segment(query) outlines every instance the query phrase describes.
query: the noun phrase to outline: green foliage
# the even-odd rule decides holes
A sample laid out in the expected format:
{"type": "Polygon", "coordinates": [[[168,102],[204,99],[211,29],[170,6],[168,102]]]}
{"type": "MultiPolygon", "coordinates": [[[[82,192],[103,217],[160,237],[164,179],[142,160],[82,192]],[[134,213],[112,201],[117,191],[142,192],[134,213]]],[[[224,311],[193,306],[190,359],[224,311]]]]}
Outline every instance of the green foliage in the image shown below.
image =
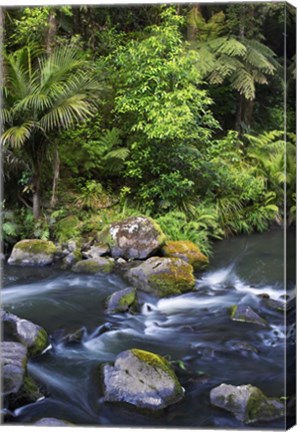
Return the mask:
{"type": "Polygon", "coordinates": [[[212,85],[221,85],[227,79],[230,84],[231,88],[237,91],[247,99],[255,99],[256,84],[268,84],[267,77],[275,74],[278,65],[275,59],[275,53],[268,47],[258,40],[246,37],[242,34],[238,36],[234,34],[230,34],[226,25],[224,12],[219,12],[211,17],[208,22],[203,17],[199,11],[193,9],[190,18],[190,23],[197,31],[198,40],[196,44],[200,57],[199,68],[202,73],[212,85]]]}
{"type": "Polygon", "coordinates": [[[80,231],[80,221],[76,216],[72,215],[66,217],[59,220],[54,226],[54,235],[58,242],[62,243],[76,238],[79,237],[80,231]]]}
{"type": "Polygon", "coordinates": [[[125,175],[136,189],[136,199],[146,203],[147,208],[157,211],[163,208],[168,209],[183,208],[197,195],[195,186],[202,174],[201,166],[203,162],[200,152],[210,138],[213,130],[218,126],[209,109],[211,102],[206,91],[201,89],[201,78],[195,66],[197,59],[196,51],[186,51],[179,28],[182,18],[176,14],[173,8],[167,8],[162,15],[163,25],[149,27],[147,37],[139,41],[133,40],[118,49],[110,59],[109,66],[112,75],[117,78],[113,85],[115,89],[115,111],[119,118],[123,132],[128,135],[129,148],[131,149],[130,156],[125,165],[125,175]]]}

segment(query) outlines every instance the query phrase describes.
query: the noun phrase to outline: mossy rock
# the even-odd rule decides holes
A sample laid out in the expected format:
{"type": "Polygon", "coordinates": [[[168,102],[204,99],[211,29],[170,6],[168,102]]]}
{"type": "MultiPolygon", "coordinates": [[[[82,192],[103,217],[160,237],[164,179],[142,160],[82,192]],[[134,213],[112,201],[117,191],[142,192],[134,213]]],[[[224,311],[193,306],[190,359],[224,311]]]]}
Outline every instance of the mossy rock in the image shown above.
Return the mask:
{"type": "Polygon", "coordinates": [[[192,265],[195,270],[197,270],[206,267],[209,262],[208,258],[201,252],[197,245],[190,241],[167,241],[165,245],[161,251],[162,255],[166,257],[171,257],[180,258],[192,265]]]}
{"type": "Polygon", "coordinates": [[[54,259],[54,255],[57,250],[56,246],[51,241],[36,239],[27,239],[19,242],[14,245],[10,258],[8,260],[8,264],[15,265],[42,266],[52,264],[54,259]]]}
{"type": "Polygon", "coordinates": [[[155,295],[159,297],[181,294],[192,290],[195,286],[195,279],[192,266],[181,259],[177,258],[168,258],[152,257],[147,260],[138,266],[131,269],[127,272],[127,277],[132,284],[141,290],[155,295]]]}
{"type": "Polygon", "coordinates": [[[10,340],[19,342],[23,344],[28,349],[28,353],[30,357],[40,354],[48,345],[48,337],[47,332],[43,328],[36,324],[28,320],[19,317],[13,314],[9,313],[3,311],[1,318],[2,323],[4,332],[4,336],[10,340]]]}
{"type": "Polygon", "coordinates": [[[163,409],[170,405],[180,401],[184,395],[184,390],[180,384],[170,364],[162,357],[156,354],[146,351],[138,349],[132,349],[123,352],[118,355],[113,366],[109,365],[105,365],[103,370],[104,376],[104,396],[106,401],[113,402],[124,402],[135,406],[142,409],[155,410],[163,409]]]}
{"type": "Polygon", "coordinates": [[[231,312],[230,316],[231,320],[245,323],[249,323],[258,325],[263,327],[267,327],[268,325],[267,321],[265,320],[256,313],[250,306],[242,304],[238,304],[240,305],[235,305],[231,306],[230,310],[231,312]]]}
{"type": "Polygon", "coordinates": [[[103,273],[108,273],[112,271],[115,265],[114,261],[108,258],[104,258],[102,257],[95,260],[96,259],[90,259],[82,260],[78,262],[72,267],[72,271],[79,273],[94,274],[102,272],[103,273]]]}
{"type": "Polygon", "coordinates": [[[55,237],[58,241],[59,243],[63,243],[68,241],[69,240],[76,238],[80,235],[80,225],[81,223],[77,216],[73,215],[71,215],[62,219],[56,223],[54,233],[55,237]]]}
{"type": "Polygon", "coordinates": [[[131,312],[135,312],[137,309],[137,301],[136,290],[132,288],[128,288],[121,290],[114,293],[108,298],[107,303],[107,312],[113,314],[111,313],[131,312]]]}
{"type": "Polygon", "coordinates": [[[258,388],[249,384],[247,385],[236,386],[223,383],[219,386],[211,390],[210,395],[210,400],[213,405],[226,410],[234,414],[237,419],[247,424],[271,421],[283,417],[285,414],[285,410],[284,403],[278,399],[268,397],[258,388]]]}
{"type": "Polygon", "coordinates": [[[153,219],[148,217],[139,216],[137,217],[131,217],[121,221],[112,224],[104,229],[98,236],[97,241],[108,244],[111,250],[112,257],[117,258],[121,257],[127,260],[134,259],[145,259],[157,253],[165,243],[165,236],[158,224],[153,219]]]}

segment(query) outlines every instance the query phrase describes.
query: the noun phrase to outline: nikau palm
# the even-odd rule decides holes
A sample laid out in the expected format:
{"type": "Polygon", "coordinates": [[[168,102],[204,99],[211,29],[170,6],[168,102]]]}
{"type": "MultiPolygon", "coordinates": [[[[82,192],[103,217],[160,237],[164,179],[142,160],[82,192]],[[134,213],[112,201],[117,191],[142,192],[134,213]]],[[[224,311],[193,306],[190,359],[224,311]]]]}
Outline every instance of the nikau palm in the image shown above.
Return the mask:
{"type": "Polygon", "coordinates": [[[20,148],[31,167],[32,176],[33,212],[35,219],[40,218],[40,209],[42,165],[49,151],[53,134],[89,117],[96,110],[96,103],[101,87],[94,78],[85,61],[74,48],[66,47],[54,50],[50,56],[40,56],[34,59],[29,48],[24,48],[5,57],[4,71],[3,106],[1,113],[4,130],[1,137],[1,145],[12,150],[20,148]]]}

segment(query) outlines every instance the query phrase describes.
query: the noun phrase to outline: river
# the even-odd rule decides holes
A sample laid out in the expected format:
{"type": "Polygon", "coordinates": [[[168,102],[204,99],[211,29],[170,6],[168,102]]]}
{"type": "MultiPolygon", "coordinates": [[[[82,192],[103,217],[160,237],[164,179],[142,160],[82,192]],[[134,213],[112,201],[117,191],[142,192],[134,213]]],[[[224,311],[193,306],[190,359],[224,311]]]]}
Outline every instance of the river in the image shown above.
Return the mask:
{"type": "MultiPolygon", "coordinates": [[[[238,385],[251,383],[268,395],[280,397],[285,395],[285,357],[294,347],[294,321],[285,326],[284,314],[267,306],[258,294],[267,294],[273,299],[284,302],[284,295],[294,298],[294,255],[292,246],[288,248],[288,284],[286,293],[284,289],[283,234],[281,230],[274,230],[266,233],[235,237],[217,243],[207,271],[197,273],[196,291],[172,298],[158,299],[139,293],[141,309],[138,314],[120,314],[108,315],[105,311],[105,299],[114,292],[128,286],[124,279],[118,274],[88,276],[79,275],[52,267],[44,268],[24,268],[4,266],[3,276],[2,303],[6,310],[43,326],[50,336],[50,345],[45,353],[29,361],[29,371],[48,391],[48,396],[37,402],[18,409],[13,414],[13,423],[28,424],[42,417],[54,417],[63,419],[78,425],[174,427],[227,428],[247,428],[229,413],[211,406],[209,402],[209,390],[223,382],[238,385]],[[163,355],[173,362],[180,381],[186,391],[184,400],[167,408],[160,416],[139,412],[131,407],[104,402],[99,376],[99,365],[105,362],[114,360],[117,354],[129,348],[141,348],[163,355]],[[230,320],[228,307],[239,303],[248,304],[270,323],[268,328],[230,320]],[[65,335],[82,328],[83,337],[80,343],[65,342],[65,335]]],[[[261,429],[284,429],[284,419],[261,425],[261,429]]],[[[290,246],[294,245],[295,237],[294,233],[287,238],[290,246]]]]}

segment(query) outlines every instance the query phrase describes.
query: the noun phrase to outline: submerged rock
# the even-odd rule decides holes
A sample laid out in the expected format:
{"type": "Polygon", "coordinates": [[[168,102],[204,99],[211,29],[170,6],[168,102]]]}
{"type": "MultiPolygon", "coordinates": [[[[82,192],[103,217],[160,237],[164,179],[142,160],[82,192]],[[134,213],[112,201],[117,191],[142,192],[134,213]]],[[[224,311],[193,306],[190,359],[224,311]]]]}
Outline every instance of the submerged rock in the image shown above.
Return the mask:
{"type": "Polygon", "coordinates": [[[157,410],[162,409],[181,400],[184,394],[184,390],[181,386],[173,370],[168,362],[163,358],[158,355],[146,351],[135,349],[122,352],[118,355],[113,366],[105,365],[103,370],[104,374],[105,401],[112,402],[124,402],[143,409],[157,410]]]}
{"type": "Polygon", "coordinates": [[[48,336],[45,330],[40,326],[35,324],[28,320],[19,318],[19,317],[10,313],[4,312],[6,311],[1,311],[1,319],[3,327],[4,338],[5,340],[16,341],[21,343],[28,348],[29,354],[32,356],[36,355],[42,352],[46,347],[48,343],[48,336]]]}
{"type": "Polygon", "coordinates": [[[231,319],[234,321],[249,323],[256,324],[262,326],[267,327],[268,325],[267,321],[265,320],[256,313],[250,306],[242,304],[238,304],[240,305],[236,305],[232,306],[231,311],[231,319]]]}
{"type": "Polygon", "coordinates": [[[48,265],[53,263],[54,259],[54,255],[57,250],[56,246],[51,241],[35,239],[27,239],[19,242],[14,245],[11,255],[8,260],[8,264],[13,265],[43,266],[48,265]]]}
{"type": "Polygon", "coordinates": [[[110,296],[107,302],[107,312],[110,313],[128,312],[129,311],[133,312],[137,310],[137,303],[136,290],[132,288],[128,288],[121,290],[114,293],[110,296]]]}
{"type": "Polygon", "coordinates": [[[79,273],[95,274],[100,272],[107,273],[112,271],[114,267],[115,263],[112,259],[108,258],[99,257],[98,259],[90,259],[82,260],[78,262],[72,267],[72,271],[79,273]]]}
{"type": "Polygon", "coordinates": [[[247,424],[251,423],[275,420],[284,416],[284,404],[279,400],[275,398],[268,398],[260,389],[249,384],[247,385],[236,386],[223,383],[219,386],[211,390],[210,395],[210,401],[215,406],[226,410],[234,414],[237,419],[247,424]]]}
{"type": "Polygon", "coordinates": [[[27,348],[20,343],[16,342],[1,342],[1,365],[3,380],[2,394],[7,395],[12,393],[16,393],[19,391],[23,384],[26,371],[27,359],[27,348]]]}
{"type": "Polygon", "coordinates": [[[154,254],[165,244],[165,236],[161,229],[152,218],[138,216],[140,217],[131,217],[122,221],[112,224],[101,232],[98,237],[98,240],[103,242],[109,244],[111,251],[111,255],[115,258],[121,257],[127,260],[130,259],[145,259],[154,254]]]}
{"type": "Polygon", "coordinates": [[[189,241],[168,241],[162,249],[162,254],[166,257],[171,257],[180,258],[187,262],[193,266],[195,270],[205,267],[209,263],[208,259],[193,242],[189,241]]]}
{"type": "Polygon", "coordinates": [[[47,417],[40,419],[34,423],[34,425],[39,426],[48,426],[57,427],[64,426],[68,426],[68,427],[72,425],[71,423],[64,420],[59,419],[55,418],[45,418],[47,417]]]}
{"type": "Polygon", "coordinates": [[[141,290],[155,295],[161,297],[177,294],[180,294],[192,290],[195,285],[195,280],[193,272],[193,267],[180,258],[166,258],[152,257],[147,260],[138,266],[131,269],[127,272],[127,276],[131,283],[141,290]]]}

